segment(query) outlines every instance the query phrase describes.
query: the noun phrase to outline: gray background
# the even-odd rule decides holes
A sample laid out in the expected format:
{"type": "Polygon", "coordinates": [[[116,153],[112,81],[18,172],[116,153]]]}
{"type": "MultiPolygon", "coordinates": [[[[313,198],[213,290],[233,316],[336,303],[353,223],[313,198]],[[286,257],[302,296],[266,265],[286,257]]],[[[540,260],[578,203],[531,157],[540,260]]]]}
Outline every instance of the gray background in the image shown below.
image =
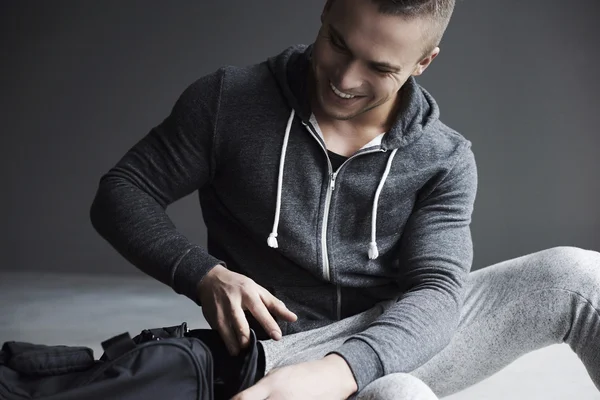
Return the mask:
{"type": "MultiPolygon", "coordinates": [[[[313,42],[318,28],[323,0],[281,1],[94,1],[56,1],[48,2],[1,2],[1,82],[0,202],[2,217],[0,269],[7,270],[34,270],[121,274],[140,274],[94,232],[87,215],[99,178],[139,139],[166,116],[181,91],[194,80],[224,64],[244,65],[259,62],[293,44],[313,42]]],[[[600,251],[600,213],[597,208],[600,195],[597,119],[600,110],[598,68],[599,29],[596,24],[600,9],[599,0],[550,1],[546,0],[510,1],[475,0],[459,2],[443,43],[441,53],[419,82],[433,94],[442,109],[442,120],[471,140],[478,162],[480,183],[472,227],[475,249],[474,270],[502,260],[557,245],[573,245],[600,251]]],[[[171,206],[168,211],[179,228],[197,243],[205,243],[205,232],[195,194],[171,206]]]]}

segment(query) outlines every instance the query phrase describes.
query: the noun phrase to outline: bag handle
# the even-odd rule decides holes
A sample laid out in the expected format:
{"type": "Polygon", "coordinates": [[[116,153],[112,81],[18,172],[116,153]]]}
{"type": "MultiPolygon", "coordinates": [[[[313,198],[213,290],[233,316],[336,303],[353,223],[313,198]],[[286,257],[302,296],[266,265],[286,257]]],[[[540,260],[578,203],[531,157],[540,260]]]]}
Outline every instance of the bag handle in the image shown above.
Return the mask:
{"type": "Polygon", "coordinates": [[[136,347],[136,343],[132,340],[128,332],[126,332],[119,335],[113,337],[101,343],[104,353],[100,359],[102,362],[107,360],[111,361],[117,358],[128,351],[136,347]]]}
{"type": "Polygon", "coordinates": [[[65,346],[60,345],[54,346],[41,345],[23,342],[11,341],[4,343],[0,352],[0,365],[5,365],[9,368],[20,373],[33,376],[47,376],[58,375],[87,370],[95,364],[93,350],[87,347],[65,346]]]}
{"type": "Polygon", "coordinates": [[[182,324],[167,327],[150,329],[145,329],[138,335],[131,339],[131,338],[128,332],[115,336],[101,343],[104,353],[99,361],[113,360],[130,350],[136,347],[136,345],[150,341],[165,339],[184,337],[188,331],[187,322],[180,323],[182,324]]]}

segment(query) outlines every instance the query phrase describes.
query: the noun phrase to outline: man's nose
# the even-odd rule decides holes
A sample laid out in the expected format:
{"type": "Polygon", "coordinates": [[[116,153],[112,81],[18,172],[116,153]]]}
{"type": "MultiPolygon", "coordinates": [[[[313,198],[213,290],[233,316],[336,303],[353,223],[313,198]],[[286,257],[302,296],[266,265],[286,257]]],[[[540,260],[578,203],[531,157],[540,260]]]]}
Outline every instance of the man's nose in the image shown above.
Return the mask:
{"type": "Polygon", "coordinates": [[[350,61],[339,68],[337,76],[338,81],[333,83],[340,91],[344,92],[348,92],[352,93],[353,90],[361,86],[362,81],[360,67],[356,61],[350,61]]]}

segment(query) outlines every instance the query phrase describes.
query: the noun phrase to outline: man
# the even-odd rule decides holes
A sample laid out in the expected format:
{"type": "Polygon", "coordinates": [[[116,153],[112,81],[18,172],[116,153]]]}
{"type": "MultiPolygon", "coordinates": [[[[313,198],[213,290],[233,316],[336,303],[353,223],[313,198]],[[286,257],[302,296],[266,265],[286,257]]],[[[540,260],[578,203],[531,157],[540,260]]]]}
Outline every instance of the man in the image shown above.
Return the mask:
{"type": "Polygon", "coordinates": [[[415,77],[421,75],[441,51],[438,46],[453,10],[454,0],[328,0],[322,14],[322,26],[313,45],[292,47],[263,63],[244,68],[224,67],[192,84],[178,100],[169,116],[129,151],[102,179],[92,209],[92,220],[99,233],[137,267],[201,305],[208,323],[219,332],[232,355],[247,346],[251,326],[260,334],[268,375],[235,399],[341,399],[357,394],[359,398],[434,398],[457,391],[493,373],[523,353],[554,342],[567,341],[581,357],[597,386],[600,382],[598,352],[600,341],[598,253],[571,248],[558,248],[540,252],[469,274],[473,252],[469,226],[478,181],[471,143],[439,120],[439,109],[432,96],[416,83],[415,77]],[[195,245],[177,231],[164,210],[171,202],[198,190],[208,234],[208,249],[195,245]]]}

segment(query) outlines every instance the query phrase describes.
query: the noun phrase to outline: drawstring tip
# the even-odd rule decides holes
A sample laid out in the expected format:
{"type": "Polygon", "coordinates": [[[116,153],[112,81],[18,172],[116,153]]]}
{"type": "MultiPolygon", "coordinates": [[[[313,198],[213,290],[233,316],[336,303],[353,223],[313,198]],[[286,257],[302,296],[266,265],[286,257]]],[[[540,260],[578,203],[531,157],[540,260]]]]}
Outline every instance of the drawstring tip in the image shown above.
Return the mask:
{"type": "Polygon", "coordinates": [[[371,242],[369,245],[368,256],[369,254],[369,259],[374,260],[378,258],[379,254],[376,242],[371,242]]]}
{"type": "Polygon", "coordinates": [[[278,242],[276,238],[276,235],[278,234],[272,233],[271,233],[268,238],[268,243],[269,247],[274,248],[278,248],[278,242]]]}

